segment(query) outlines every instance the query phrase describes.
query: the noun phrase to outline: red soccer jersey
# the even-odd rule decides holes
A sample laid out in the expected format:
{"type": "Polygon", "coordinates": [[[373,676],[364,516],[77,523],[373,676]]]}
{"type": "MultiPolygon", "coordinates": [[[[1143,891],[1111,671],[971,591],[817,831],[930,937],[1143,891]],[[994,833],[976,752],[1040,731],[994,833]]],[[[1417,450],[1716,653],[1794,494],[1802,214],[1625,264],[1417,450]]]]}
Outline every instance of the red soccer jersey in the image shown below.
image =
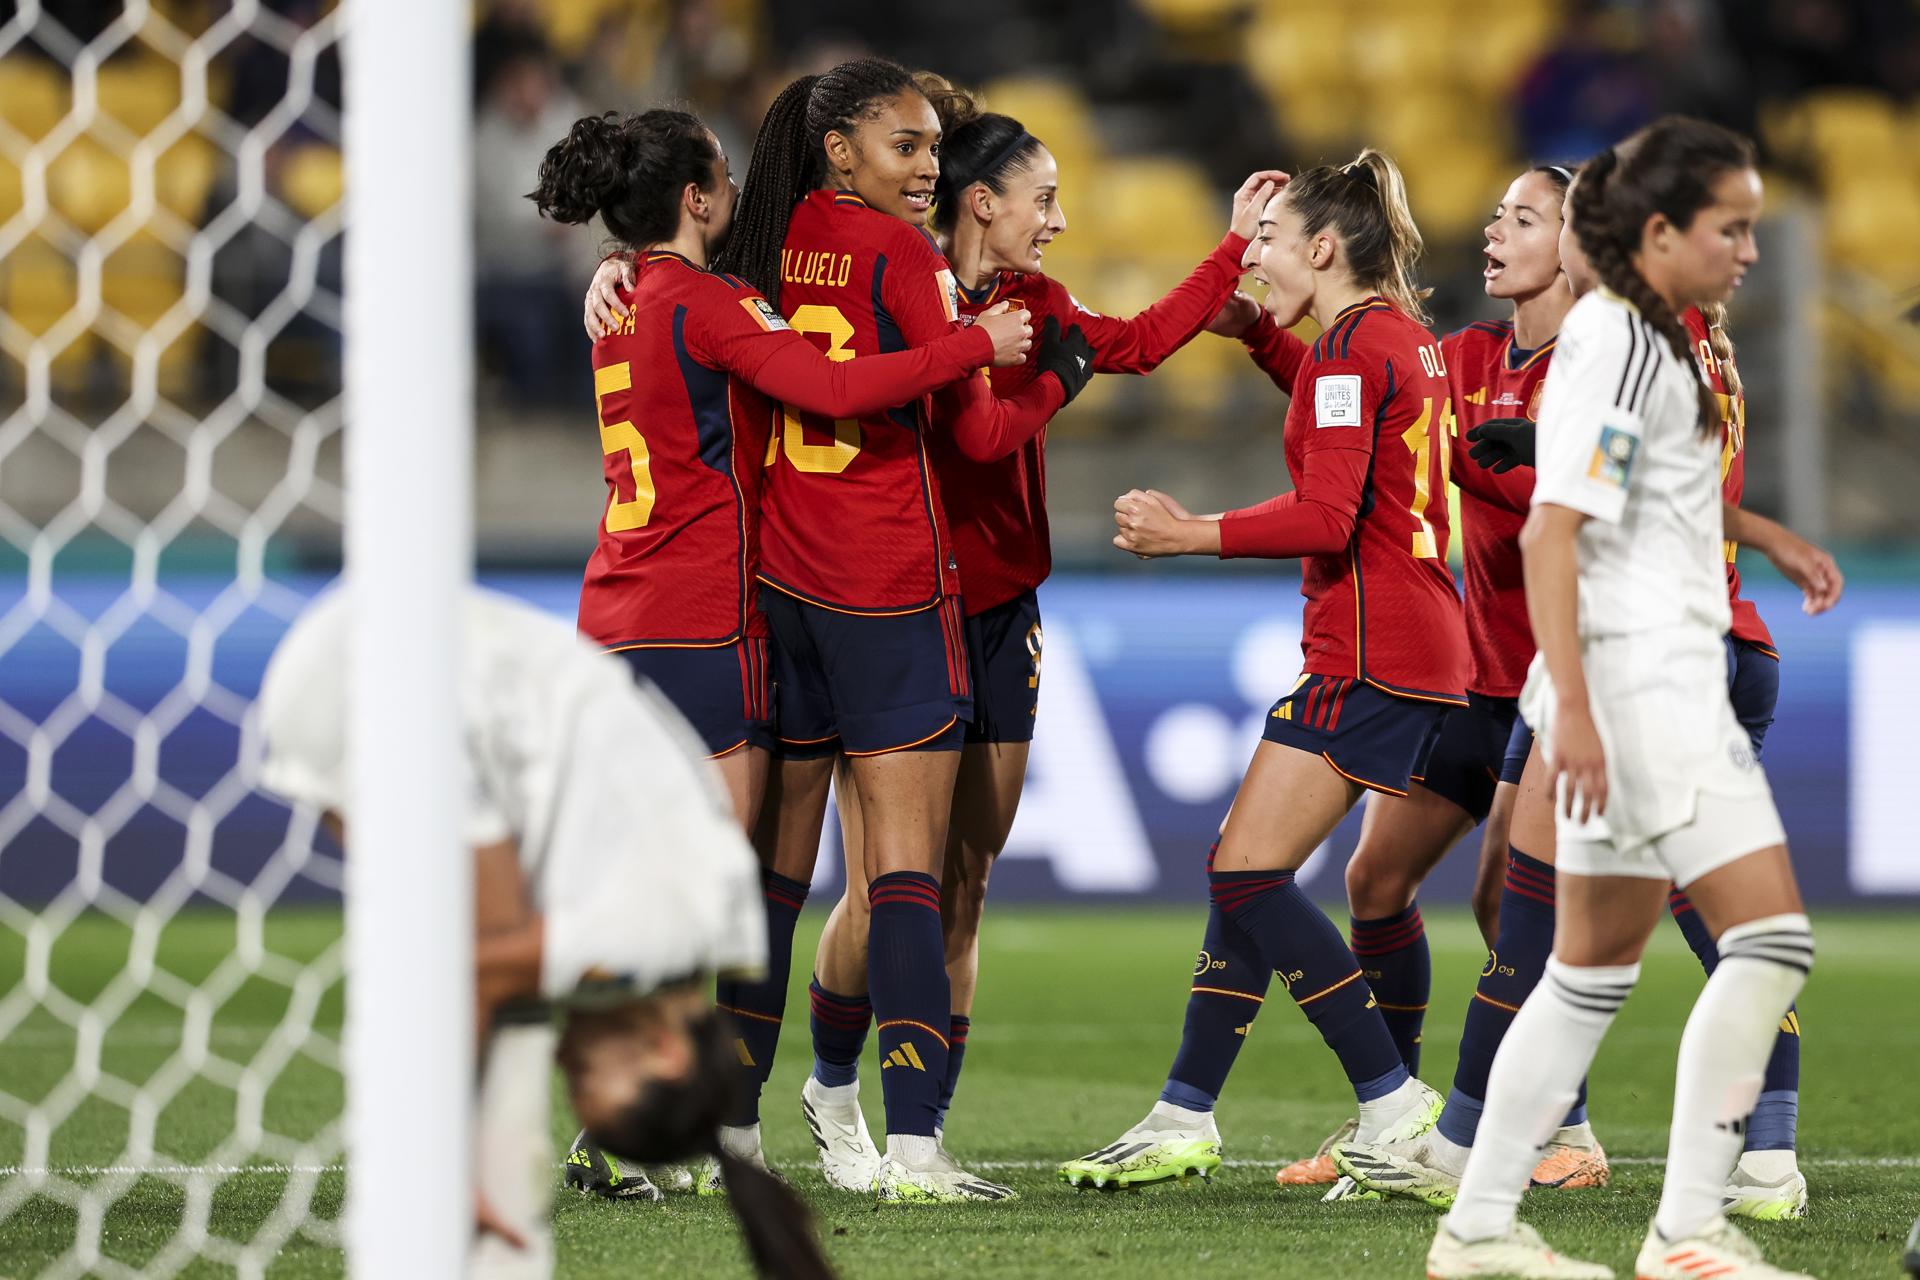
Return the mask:
{"type": "MultiPolygon", "coordinates": [[[[1724,501],[1738,507],[1744,494],[1745,395],[1730,397],[1725,370],[1714,354],[1705,317],[1698,308],[1689,308],[1681,317],[1696,346],[1697,355],[1719,403],[1724,428],[1721,467],[1724,501]]],[[[1724,543],[1727,583],[1732,614],[1731,635],[1736,639],[1756,644],[1772,652],[1774,648],[1772,637],[1753,602],[1742,597],[1736,560],[1739,543],[1729,540],[1724,543]]]]}
{"type": "Polygon", "coordinates": [[[1552,338],[1533,352],[1514,347],[1512,322],[1475,322],[1442,341],[1454,409],[1452,477],[1460,492],[1466,618],[1472,665],[1468,690],[1492,697],[1511,698],[1519,695],[1535,648],[1527,614],[1519,537],[1529,507],[1533,478],[1532,468],[1516,468],[1502,475],[1481,468],[1468,457],[1467,431],[1492,418],[1536,417],[1540,392],[1555,344],[1552,338]]]}
{"type": "MultiPolygon", "coordinates": [[[[835,419],[786,404],[765,460],[770,470],[763,500],[762,580],[787,594],[849,612],[891,614],[928,608],[959,589],[958,568],[927,443],[936,400],[925,396],[901,399],[894,408],[835,419]]],[[[792,213],[782,255],[781,310],[795,330],[823,339],[827,357],[837,362],[916,348],[952,336],[959,323],[957,288],[947,262],[923,230],[871,209],[853,193],[822,190],[808,195],[792,213]]],[[[983,378],[970,375],[940,394],[938,424],[973,452],[985,447],[976,437],[985,424],[995,424],[994,449],[1010,448],[1039,429],[1065,399],[1057,380],[1049,378],[1021,397],[1020,423],[1005,405],[997,405],[983,378]]]]}
{"type": "MultiPolygon", "coordinates": [[[[943,434],[936,433],[934,455],[957,557],[964,608],[974,616],[1020,596],[1046,580],[1052,564],[1045,502],[1044,431],[1013,452],[991,461],[974,461],[943,434]]],[[[1094,350],[1097,372],[1147,374],[1203,330],[1236,287],[1247,241],[1230,232],[1212,254],[1163,298],[1132,318],[1111,317],[1086,310],[1060,283],[1041,273],[1000,272],[982,292],[961,291],[960,310],[974,316],[1010,300],[1029,312],[1036,335],[1049,315],[1065,330],[1078,323],[1094,350]]],[[[1030,363],[989,372],[994,395],[1007,398],[1027,390],[1036,375],[1030,363]]]]}
{"type": "Polygon", "coordinates": [[[992,357],[986,334],[957,332],[912,352],[844,367],[830,364],[754,290],[732,277],[706,271],[676,253],[652,252],[638,263],[622,327],[594,343],[593,361],[608,498],[599,538],[582,585],[580,631],[607,648],[725,645],[747,634],[764,634],[765,622],[749,600],[756,555],[755,528],[763,460],[775,411],[772,395],[824,411],[872,411],[961,377],[992,357]]]}
{"type": "MultiPolygon", "coordinates": [[[[1295,490],[1278,499],[1223,517],[1220,554],[1303,557],[1303,667],[1307,673],[1360,678],[1392,694],[1456,703],[1464,702],[1470,660],[1460,602],[1447,564],[1448,387],[1441,348],[1429,332],[1384,299],[1374,296],[1343,310],[1295,367],[1289,345],[1273,341],[1294,391],[1285,423],[1285,453],[1295,490]]],[[[1248,343],[1277,380],[1281,375],[1263,356],[1258,329],[1248,343]]]]}

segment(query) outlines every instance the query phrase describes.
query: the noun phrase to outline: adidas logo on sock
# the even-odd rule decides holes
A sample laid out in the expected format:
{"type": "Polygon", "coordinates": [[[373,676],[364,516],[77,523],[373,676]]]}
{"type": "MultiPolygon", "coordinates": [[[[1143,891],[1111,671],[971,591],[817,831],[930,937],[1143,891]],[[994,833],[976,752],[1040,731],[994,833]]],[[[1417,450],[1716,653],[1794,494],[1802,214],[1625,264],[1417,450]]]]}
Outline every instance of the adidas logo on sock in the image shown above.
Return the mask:
{"type": "Polygon", "coordinates": [[[897,1067],[910,1067],[924,1072],[926,1069],[921,1058],[911,1041],[902,1044],[883,1059],[882,1070],[897,1067]]]}

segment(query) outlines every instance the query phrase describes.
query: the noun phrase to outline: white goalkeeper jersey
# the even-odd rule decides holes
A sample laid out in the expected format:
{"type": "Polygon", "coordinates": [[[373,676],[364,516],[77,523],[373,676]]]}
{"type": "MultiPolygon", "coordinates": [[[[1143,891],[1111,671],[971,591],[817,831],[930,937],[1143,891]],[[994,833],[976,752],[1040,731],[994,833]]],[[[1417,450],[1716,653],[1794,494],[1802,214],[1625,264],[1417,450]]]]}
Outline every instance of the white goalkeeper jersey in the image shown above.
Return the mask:
{"type": "MultiPolygon", "coordinates": [[[[570,623],[499,594],[473,589],[465,608],[460,683],[471,784],[466,837],[476,846],[512,839],[545,925],[542,988],[549,997],[565,999],[607,982],[640,995],[667,981],[701,974],[758,972],[766,962],[758,865],[692,730],[657,691],[637,684],[625,665],[581,641],[570,623]]],[[[298,619],[270,660],[257,705],[266,749],[260,782],[280,796],[339,814],[351,832],[353,814],[346,733],[350,588],[323,596],[298,619]]]]}
{"type": "Polygon", "coordinates": [[[1725,576],[1719,436],[1698,430],[1697,376],[1630,303],[1602,288],[1582,296],[1565,319],[1543,391],[1536,436],[1536,480],[1532,503],[1565,506],[1591,516],[1577,536],[1579,627],[1583,639],[1677,628],[1702,628],[1717,642],[1732,625],[1725,576]]]}

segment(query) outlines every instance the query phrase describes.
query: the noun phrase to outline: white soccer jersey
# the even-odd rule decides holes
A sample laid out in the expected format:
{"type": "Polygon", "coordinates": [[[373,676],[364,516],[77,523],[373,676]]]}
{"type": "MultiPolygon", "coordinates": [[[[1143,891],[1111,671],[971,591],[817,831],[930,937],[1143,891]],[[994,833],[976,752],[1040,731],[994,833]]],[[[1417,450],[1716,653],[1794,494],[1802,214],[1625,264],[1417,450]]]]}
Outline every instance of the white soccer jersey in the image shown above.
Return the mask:
{"type": "MultiPolygon", "coordinates": [[[[542,990],[564,999],[589,980],[609,979],[636,993],[697,973],[759,971],[766,960],[758,866],[692,730],[659,694],[636,684],[624,665],[583,642],[569,623],[496,593],[474,589],[465,608],[460,686],[472,783],[467,834],[475,846],[513,839],[536,906],[545,918],[542,990]]],[[[298,619],[268,664],[258,704],[266,749],[261,784],[284,797],[338,813],[352,829],[345,719],[350,588],[323,596],[298,619]]]]}
{"type": "Polygon", "coordinates": [[[1572,508],[1591,517],[1578,532],[1579,626],[1583,639],[1681,627],[1699,627],[1718,639],[1732,624],[1726,589],[1718,437],[1698,431],[1697,375],[1629,303],[1602,288],[1578,300],[1564,322],[1543,391],[1536,436],[1536,482],[1531,502],[1572,508]]]}

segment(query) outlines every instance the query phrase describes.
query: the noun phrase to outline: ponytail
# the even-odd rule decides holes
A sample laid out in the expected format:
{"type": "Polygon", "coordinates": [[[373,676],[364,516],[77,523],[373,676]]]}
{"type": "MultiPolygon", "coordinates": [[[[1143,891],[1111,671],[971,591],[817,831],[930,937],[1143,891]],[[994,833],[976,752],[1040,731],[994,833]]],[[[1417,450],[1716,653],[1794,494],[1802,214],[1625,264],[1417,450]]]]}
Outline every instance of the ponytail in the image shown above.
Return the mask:
{"type": "MultiPolygon", "coordinates": [[[[1698,397],[1698,430],[1709,437],[1721,428],[1718,405],[1711,387],[1702,379],[1692,340],[1679,316],[1633,264],[1647,219],[1657,213],[1683,231],[1712,200],[1711,187],[1725,173],[1754,165],[1752,144],[1724,127],[1684,117],[1665,117],[1597,156],[1582,168],[1572,195],[1573,230],[1599,282],[1634,305],[1693,375],[1698,397]]],[[[1709,318],[1709,332],[1727,341],[1709,318]]],[[[1729,379],[1729,393],[1737,394],[1736,383],[1729,379]]]]}
{"type": "Polygon", "coordinates": [[[758,133],[728,239],[712,265],[715,270],[743,278],[777,307],[779,299],[781,252],[793,208],[819,183],[818,150],[810,138],[807,119],[809,98],[821,76],[809,75],[794,80],[779,94],[769,108],[758,133]]]}
{"type": "Polygon", "coordinates": [[[768,1172],[726,1151],[716,1140],[711,1150],[719,1164],[726,1193],[756,1271],[763,1276],[777,1276],[787,1280],[827,1280],[834,1275],[811,1232],[809,1212],[793,1191],[768,1172]]]}
{"type": "Polygon", "coordinates": [[[1402,176],[1392,158],[1369,147],[1345,167],[1319,166],[1293,178],[1283,190],[1283,199],[1301,218],[1305,235],[1312,236],[1331,225],[1338,234],[1355,283],[1379,293],[1422,324],[1431,323],[1423,304],[1433,291],[1418,284],[1415,270],[1423,251],[1423,238],[1412,217],[1402,176]]]}
{"type": "Polygon", "coordinates": [[[1735,360],[1735,351],[1727,329],[1727,308],[1724,302],[1714,302],[1700,307],[1707,327],[1709,345],[1720,368],[1722,380],[1726,386],[1730,401],[1738,401],[1743,394],[1743,385],[1735,360]]]}
{"type": "Polygon", "coordinates": [[[613,111],[576,120],[567,137],[549,149],[541,163],[535,190],[528,195],[543,216],[564,224],[584,224],[599,214],[614,237],[630,250],[673,239],[680,226],[681,197],[688,183],[708,191],[713,185],[713,166],[719,155],[706,125],[686,111],[659,109],[621,118],[613,111]]]}

